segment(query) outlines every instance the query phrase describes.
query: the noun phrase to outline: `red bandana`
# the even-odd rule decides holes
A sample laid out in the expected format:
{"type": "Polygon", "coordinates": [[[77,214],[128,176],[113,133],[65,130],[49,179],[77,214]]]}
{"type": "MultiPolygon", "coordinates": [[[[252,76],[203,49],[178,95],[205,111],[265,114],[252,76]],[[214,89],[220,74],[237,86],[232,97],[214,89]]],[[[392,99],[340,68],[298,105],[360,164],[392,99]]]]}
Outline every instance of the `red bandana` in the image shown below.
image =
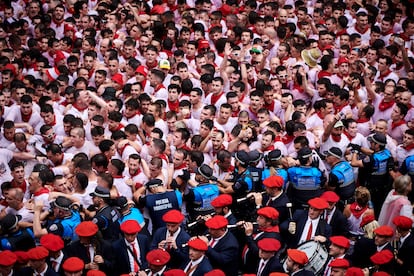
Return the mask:
{"type": "Polygon", "coordinates": [[[352,141],[354,137],[353,137],[349,134],[350,133],[345,130],[343,133],[346,135],[350,142],[351,141],[352,141]]]}
{"type": "Polygon", "coordinates": [[[174,102],[172,102],[168,100],[167,101],[168,106],[171,111],[174,111],[178,113],[179,111],[179,104],[180,102],[178,100],[174,102]]]}
{"type": "Polygon", "coordinates": [[[224,93],[224,91],[221,92],[217,94],[212,94],[211,100],[211,104],[214,105],[215,105],[220,98],[224,93]]]}
{"type": "Polygon", "coordinates": [[[369,119],[367,118],[359,118],[355,121],[358,123],[365,123],[369,121],[369,119]]]}
{"type": "Polygon", "coordinates": [[[30,119],[32,114],[32,110],[28,115],[25,115],[21,113],[21,115],[23,122],[27,123],[27,121],[28,123],[30,119]]]}
{"type": "Polygon", "coordinates": [[[291,143],[294,139],[295,138],[292,134],[292,136],[286,134],[286,135],[282,137],[282,141],[285,145],[291,143]]]}
{"type": "Polygon", "coordinates": [[[405,124],[406,123],[403,119],[397,122],[392,122],[391,125],[392,130],[396,129],[395,128],[405,124]]]}
{"type": "Polygon", "coordinates": [[[79,111],[82,112],[88,108],[88,106],[87,106],[83,108],[79,107],[79,105],[77,103],[73,103],[73,107],[79,111]]]}
{"type": "Polygon", "coordinates": [[[393,106],[395,102],[393,101],[395,100],[393,100],[389,102],[384,102],[384,98],[380,103],[379,106],[379,110],[381,111],[385,111],[393,106]]]}
{"type": "Polygon", "coordinates": [[[341,135],[337,136],[331,134],[331,137],[333,141],[337,142],[337,143],[341,141],[341,135]]]}
{"type": "Polygon", "coordinates": [[[351,204],[350,209],[351,212],[358,220],[361,216],[368,208],[367,206],[363,208],[363,207],[360,206],[355,202],[351,204]]]}
{"type": "Polygon", "coordinates": [[[300,93],[304,93],[305,91],[302,86],[298,84],[295,82],[293,85],[293,89],[295,89],[299,91],[300,93]]]}

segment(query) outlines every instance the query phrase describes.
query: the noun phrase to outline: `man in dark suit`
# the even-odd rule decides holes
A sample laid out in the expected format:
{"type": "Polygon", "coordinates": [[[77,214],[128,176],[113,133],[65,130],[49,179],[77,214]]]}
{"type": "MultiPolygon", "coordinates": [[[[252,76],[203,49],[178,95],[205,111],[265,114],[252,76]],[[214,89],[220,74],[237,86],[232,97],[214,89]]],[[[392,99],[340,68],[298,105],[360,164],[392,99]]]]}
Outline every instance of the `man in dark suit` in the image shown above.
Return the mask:
{"type": "Polygon", "coordinates": [[[22,269],[21,273],[23,274],[21,275],[33,275],[54,276],[58,276],[59,274],[54,271],[47,263],[46,260],[49,255],[49,251],[44,247],[42,246],[38,246],[34,248],[33,248],[28,251],[29,262],[29,266],[22,269]]]}
{"type": "Polygon", "coordinates": [[[91,221],[83,221],[76,227],[75,232],[78,235],[79,239],[70,243],[65,249],[66,255],[69,257],[77,257],[81,259],[85,264],[85,271],[98,269],[107,273],[110,274],[112,269],[112,250],[110,244],[104,240],[97,237],[98,230],[98,226],[91,221]]]}
{"type": "Polygon", "coordinates": [[[15,264],[17,260],[17,256],[12,251],[8,250],[3,250],[5,251],[0,252],[0,275],[10,275],[15,276],[20,275],[18,272],[13,269],[14,265],[15,264]]]}
{"type": "Polygon", "coordinates": [[[237,223],[237,219],[234,215],[231,210],[231,206],[233,201],[233,198],[228,194],[221,194],[211,201],[211,204],[214,209],[216,215],[221,215],[225,217],[230,225],[234,225],[237,223]]]}
{"type": "Polygon", "coordinates": [[[374,232],[376,234],[374,238],[374,241],[377,248],[377,252],[384,250],[390,250],[388,251],[394,252],[394,248],[390,242],[393,238],[394,232],[393,228],[387,225],[383,225],[375,229],[374,232]]]}
{"type": "Polygon", "coordinates": [[[349,261],[345,259],[338,258],[329,263],[329,267],[331,272],[330,274],[323,274],[326,275],[346,275],[347,270],[350,266],[349,261]]]}
{"type": "Polygon", "coordinates": [[[59,236],[54,234],[48,233],[40,238],[40,244],[46,248],[49,252],[49,258],[47,261],[48,266],[49,266],[56,272],[60,274],[64,274],[63,273],[62,265],[67,258],[67,255],[63,253],[62,249],[64,248],[64,243],[63,239],[59,236]]]}
{"type": "Polygon", "coordinates": [[[329,260],[325,266],[323,275],[331,275],[331,263],[338,259],[349,259],[349,256],[345,255],[350,246],[350,242],[346,237],[342,236],[332,236],[330,239],[331,243],[329,247],[329,256],[330,256],[329,260]]]}
{"type": "Polygon", "coordinates": [[[324,210],[328,207],[328,203],[322,198],[317,197],[308,201],[309,207],[310,205],[308,212],[301,210],[296,211],[291,222],[285,221],[281,226],[281,230],[282,234],[286,236],[287,243],[289,248],[295,248],[301,244],[309,240],[315,240],[324,244],[331,235],[331,227],[321,217],[324,210]]]}
{"type": "Polygon", "coordinates": [[[112,246],[112,252],[116,252],[116,254],[113,254],[114,260],[114,275],[127,274],[135,272],[136,273],[140,270],[148,269],[148,265],[145,257],[149,251],[150,244],[148,239],[146,236],[138,234],[141,228],[137,221],[133,220],[127,220],[121,224],[121,230],[124,235],[124,237],[114,242],[112,246]]]}
{"type": "Polygon", "coordinates": [[[312,272],[304,269],[304,267],[308,262],[308,258],[305,252],[295,249],[288,249],[287,252],[288,257],[286,263],[286,268],[290,275],[301,276],[313,276],[316,275],[312,272]]]}
{"type": "Polygon", "coordinates": [[[149,251],[146,257],[146,258],[149,264],[150,275],[158,276],[165,275],[164,272],[166,271],[167,265],[170,259],[170,255],[166,250],[162,249],[156,249],[149,251]]]}
{"type": "Polygon", "coordinates": [[[188,241],[189,253],[189,259],[191,260],[182,267],[187,276],[202,276],[206,273],[213,269],[208,258],[205,256],[205,252],[208,250],[208,246],[206,242],[199,238],[195,238],[188,241]]]}
{"type": "Polygon", "coordinates": [[[398,216],[393,219],[393,222],[396,226],[396,234],[399,241],[399,245],[397,253],[396,265],[395,269],[396,275],[406,276],[414,274],[414,263],[412,259],[412,252],[414,252],[414,237],[411,232],[413,221],[409,218],[405,216],[398,216]]]}
{"type": "Polygon", "coordinates": [[[348,237],[349,235],[347,218],[343,214],[336,205],[340,198],[335,192],[331,191],[327,191],[322,194],[321,198],[325,199],[329,203],[328,208],[324,210],[323,217],[326,222],[331,226],[332,230],[332,236],[344,236],[348,237]]]}
{"type": "Polygon", "coordinates": [[[179,268],[183,263],[187,261],[188,257],[188,247],[182,245],[187,243],[190,238],[189,234],[181,227],[184,217],[180,211],[176,210],[171,210],[164,214],[162,218],[166,225],[165,227],[162,227],[156,230],[153,237],[151,245],[151,250],[158,248],[164,249],[170,254],[171,258],[168,263],[168,267],[173,268],[179,268]]]}
{"type": "Polygon", "coordinates": [[[239,248],[238,241],[231,232],[227,230],[228,222],[226,218],[220,215],[217,215],[207,220],[205,224],[211,236],[210,242],[205,236],[200,237],[209,245],[206,254],[210,261],[211,265],[215,268],[221,269],[226,275],[232,276],[236,276],[238,272],[238,253],[239,248]]]}
{"type": "Polygon", "coordinates": [[[260,259],[256,274],[258,276],[267,276],[273,272],[285,272],[281,264],[279,259],[276,255],[277,251],[280,249],[281,245],[279,241],[275,239],[271,238],[263,238],[258,243],[259,251],[259,255],[260,259]]]}

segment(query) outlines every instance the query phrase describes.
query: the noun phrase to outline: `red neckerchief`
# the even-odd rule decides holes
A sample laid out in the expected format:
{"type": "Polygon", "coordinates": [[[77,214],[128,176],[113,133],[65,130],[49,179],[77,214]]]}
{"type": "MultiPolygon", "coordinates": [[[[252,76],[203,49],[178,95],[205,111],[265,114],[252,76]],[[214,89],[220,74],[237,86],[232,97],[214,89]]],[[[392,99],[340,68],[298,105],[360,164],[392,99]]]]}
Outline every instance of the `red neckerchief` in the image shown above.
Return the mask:
{"type": "Polygon", "coordinates": [[[403,147],[406,151],[410,151],[410,150],[414,149],[414,143],[410,144],[409,145],[405,147],[403,145],[403,147]]]}
{"type": "Polygon", "coordinates": [[[392,130],[396,129],[395,128],[400,126],[406,124],[406,123],[403,119],[397,122],[392,122],[391,125],[392,130]]]}
{"type": "Polygon", "coordinates": [[[257,229],[264,232],[272,232],[279,233],[279,226],[277,225],[268,227],[264,228],[260,227],[257,229]]]}
{"type": "Polygon", "coordinates": [[[35,196],[39,196],[43,194],[48,194],[49,192],[50,191],[46,188],[44,187],[43,186],[40,190],[32,194],[35,196]]]}
{"type": "Polygon", "coordinates": [[[214,148],[212,152],[213,156],[216,156],[217,152],[221,150],[224,150],[225,149],[224,145],[221,145],[219,149],[218,150],[214,150],[214,148]]]}
{"type": "Polygon", "coordinates": [[[25,115],[21,113],[21,115],[23,122],[27,123],[27,121],[28,123],[32,115],[32,112],[34,111],[32,111],[27,115],[25,115]]]}
{"type": "Polygon", "coordinates": [[[173,52],[169,50],[164,49],[163,52],[167,54],[168,57],[172,57],[173,56],[173,52]]]}
{"type": "Polygon", "coordinates": [[[185,143],[182,147],[176,148],[178,149],[182,149],[190,152],[191,151],[191,147],[190,149],[185,143]]]}
{"type": "Polygon", "coordinates": [[[324,120],[324,117],[320,111],[317,111],[316,114],[321,120],[324,120]]]}
{"type": "Polygon", "coordinates": [[[238,111],[232,111],[232,117],[238,117],[240,110],[236,110],[238,111]]]}
{"type": "Polygon", "coordinates": [[[242,103],[245,97],[245,94],[244,91],[239,99],[239,102],[242,103]]]}
{"type": "Polygon", "coordinates": [[[167,100],[167,104],[169,108],[169,110],[174,111],[178,113],[179,111],[179,103],[181,103],[177,100],[174,102],[170,102],[172,101],[167,100]]]}
{"type": "Polygon", "coordinates": [[[348,34],[347,33],[346,29],[342,29],[344,30],[338,31],[336,33],[336,37],[339,37],[344,34],[348,34]]]}
{"type": "Polygon", "coordinates": [[[111,132],[120,130],[125,127],[124,126],[124,125],[120,123],[119,122],[118,126],[111,132]]]}
{"type": "Polygon", "coordinates": [[[132,172],[128,171],[130,175],[131,179],[132,178],[140,174],[141,173],[141,169],[139,167],[136,172],[132,174],[130,173],[132,172]]]}
{"type": "Polygon", "coordinates": [[[155,60],[155,62],[151,64],[147,62],[146,61],[146,66],[148,69],[149,70],[153,69],[157,67],[158,64],[155,60]]]}
{"type": "Polygon", "coordinates": [[[283,64],[284,61],[286,61],[290,58],[289,55],[281,59],[280,60],[280,64],[283,64]]]}
{"type": "Polygon", "coordinates": [[[342,74],[337,73],[337,75],[339,78],[343,80],[343,78],[349,76],[349,74],[345,75],[340,75],[342,74]]]}
{"type": "Polygon", "coordinates": [[[212,94],[211,100],[211,104],[214,105],[215,105],[220,98],[224,93],[224,91],[221,92],[217,94],[212,94]]]}
{"type": "Polygon", "coordinates": [[[154,92],[157,92],[161,89],[166,87],[162,84],[157,85],[154,89],[154,92]]]}
{"type": "Polygon", "coordinates": [[[265,108],[269,111],[272,112],[274,111],[275,103],[275,102],[273,99],[272,102],[269,104],[268,105],[265,101],[264,108],[265,108]]]}
{"type": "Polygon", "coordinates": [[[274,150],[275,149],[274,145],[271,145],[269,146],[264,149],[262,149],[263,152],[270,151],[274,150]]]}
{"type": "Polygon", "coordinates": [[[186,56],[186,60],[187,59],[189,63],[195,59],[195,56],[192,57],[186,56]]]}
{"type": "Polygon", "coordinates": [[[119,149],[119,152],[122,157],[124,151],[129,144],[127,142],[123,147],[119,149]]]}
{"type": "Polygon", "coordinates": [[[393,104],[394,106],[395,101],[393,100],[389,102],[384,102],[384,99],[382,99],[379,105],[379,109],[380,111],[384,111],[388,109],[392,108],[393,104]]]}
{"type": "Polygon", "coordinates": [[[386,36],[392,34],[393,34],[393,29],[392,26],[390,30],[385,32],[381,32],[382,37],[383,36],[386,36]]]}
{"type": "Polygon", "coordinates": [[[59,22],[57,21],[53,18],[52,17],[52,21],[56,24],[57,29],[58,28],[64,23],[64,20],[63,20],[59,22]]]}
{"type": "Polygon", "coordinates": [[[337,142],[337,143],[341,141],[341,135],[337,136],[335,136],[331,134],[331,137],[333,141],[337,142]]]}
{"type": "Polygon", "coordinates": [[[367,118],[359,118],[355,121],[358,123],[365,123],[369,121],[369,119],[367,118]]]}
{"type": "Polygon", "coordinates": [[[26,192],[27,184],[25,180],[20,184],[19,184],[13,179],[11,182],[11,187],[16,188],[20,188],[23,192],[24,193],[26,192]]]}
{"type": "Polygon", "coordinates": [[[283,142],[283,138],[281,136],[277,135],[274,140],[274,142],[283,142]]]}
{"type": "Polygon", "coordinates": [[[79,106],[76,102],[72,104],[73,107],[79,111],[82,112],[88,108],[88,106],[87,106],[83,108],[79,107],[79,106]]]}
{"type": "Polygon", "coordinates": [[[56,124],[56,116],[54,115],[52,123],[50,123],[50,126],[55,126],[56,124]]]}
{"type": "Polygon", "coordinates": [[[253,77],[252,79],[248,79],[248,82],[251,87],[255,87],[255,80],[253,77]]]}
{"type": "Polygon", "coordinates": [[[369,26],[367,26],[363,29],[362,30],[357,26],[355,26],[355,29],[358,33],[363,34],[364,34],[370,29],[369,26]]]}
{"type": "Polygon", "coordinates": [[[364,207],[359,206],[356,202],[355,202],[350,205],[350,210],[353,215],[358,219],[359,219],[368,208],[368,206],[364,207]]]}
{"type": "Polygon", "coordinates": [[[295,89],[299,91],[300,93],[304,93],[305,91],[302,86],[298,84],[295,82],[293,85],[293,89],[295,89]]]}
{"type": "Polygon", "coordinates": [[[174,170],[178,170],[187,168],[187,164],[185,163],[181,164],[180,166],[176,167],[174,167],[174,170]]]}
{"type": "Polygon", "coordinates": [[[160,154],[158,157],[164,160],[168,163],[169,163],[168,158],[165,154],[160,154]]]}
{"type": "Polygon", "coordinates": [[[293,136],[289,135],[286,134],[286,135],[282,137],[282,142],[286,145],[290,143],[294,140],[295,137],[292,135],[293,136]]]}
{"type": "Polygon", "coordinates": [[[324,77],[328,77],[332,76],[332,73],[330,73],[326,71],[323,70],[319,72],[318,75],[318,79],[320,79],[324,77]]]}
{"type": "Polygon", "coordinates": [[[380,73],[379,79],[382,81],[384,80],[384,78],[388,76],[392,71],[388,69],[383,73],[380,73]]]}
{"type": "Polygon", "coordinates": [[[343,104],[338,106],[335,106],[335,112],[338,113],[346,106],[348,105],[348,102],[347,102],[343,104]]]}
{"type": "Polygon", "coordinates": [[[121,175],[116,175],[112,176],[114,179],[121,179],[124,177],[121,175]]]}
{"type": "Polygon", "coordinates": [[[137,115],[137,113],[133,113],[132,115],[127,116],[124,111],[124,116],[126,119],[130,119],[137,115]]]}
{"type": "Polygon", "coordinates": [[[410,37],[405,34],[407,33],[400,33],[399,36],[401,38],[405,41],[407,42],[410,41],[410,37]]]}
{"type": "Polygon", "coordinates": [[[345,135],[349,140],[350,141],[352,141],[354,137],[351,136],[348,131],[344,130],[344,132],[343,132],[345,135]]]}

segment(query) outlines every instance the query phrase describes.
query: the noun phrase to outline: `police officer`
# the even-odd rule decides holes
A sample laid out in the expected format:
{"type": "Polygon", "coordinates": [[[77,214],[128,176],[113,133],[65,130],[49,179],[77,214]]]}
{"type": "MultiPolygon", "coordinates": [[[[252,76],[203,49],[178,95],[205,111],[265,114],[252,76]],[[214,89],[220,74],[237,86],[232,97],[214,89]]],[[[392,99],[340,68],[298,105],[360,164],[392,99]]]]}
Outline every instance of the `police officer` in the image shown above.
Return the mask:
{"type": "Polygon", "coordinates": [[[0,222],[1,229],[0,250],[22,251],[26,251],[31,248],[34,248],[35,246],[34,234],[30,228],[20,228],[18,224],[20,216],[15,215],[11,214],[7,214],[0,222]]]}
{"type": "Polygon", "coordinates": [[[334,191],[339,195],[340,199],[340,205],[338,206],[342,211],[346,204],[352,203],[352,200],[356,186],[355,182],[353,169],[351,165],[346,161],[342,160],[343,154],[341,150],[337,147],[332,147],[324,153],[326,157],[326,161],[331,167],[331,171],[329,175],[329,179],[327,189],[334,191]]]}
{"type": "Polygon", "coordinates": [[[357,152],[353,152],[352,156],[351,165],[358,168],[365,170],[369,177],[366,178],[364,183],[360,183],[367,187],[371,194],[371,199],[374,206],[375,213],[378,217],[383,203],[387,194],[390,190],[392,181],[391,182],[390,172],[394,167],[394,161],[390,151],[386,147],[387,141],[385,135],[381,133],[377,133],[367,138],[370,143],[370,149],[374,152],[372,155],[368,155],[361,160],[357,160],[357,152]]]}
{"type": "Polygon", "coordinates": [[[252,176],[253,185],[253,189],[256,191],[261,191],[263,190],[262,183],[262,172],[263,172],[262,168],[257,167],[259,163],[262,159],[264,155],[257,150],[253,150],[248,153],[250,161],[249,162],[248,170],[250,171],[250,175],[252,176]]]}
{"type": "Polygon", "coordinates": [[[303,209],[307,207],[307,201],[322,194],[322,187],[324,186],[326,179],[323,173],[317,168],[312,166],[312,151],[309,147],[304,147],[298,151],[298,159],[301,166],[295,166],[288,169],[288,176],[290,184],[288,190],[288,197],[291,199],[295,209],[303,209]]]}
{"type": "Polygon", "coordinates": [[[213,175],[213,170],[207,164],[203,164],[196,169],[195,180],[199,183],[196,187],[189,189],[185,192],[183,197],[187,204],[187,210],[189,213],[191,220],[203,215],[211,214],[214,210],[213,206],[211,205],[211,201],[215,199],[219,194],[219,189],[216,183],[211,182],[216,179],[213,175]]]}
{"type": "Polygon", "coordinates": [[[53,217],[47,221],[47,228],[41,228],[40,213],[43,207],[42,203],[36,202],[35,205],[35,210],[33,222],[33,230],[36,237],[39,237],[49,233],[55,234],[61,236],[63,240],[67,243],[77,238],[75,231],[76,226],[81,222],[81,218],[79,212],[72,209],[74,203],[69,199],[63,196],[58,196],[55,201],[50,204],[52,209],[52,213],[49,214],[53,217]]]}
{"type": "Polygon", "coordinates": [[[92,220],[93,223],[97,224],[97,225],[101,231],[103,239],[109,241],[116,240],[119,236],[120,232],[119,223],[118,221],[120,216],[117,210],[109,205],[110,199],[110,190],[104,187],[97,186],[92,194],[90,192],[90,196],[92,196],[93,204],[96,209],[96,213],[92,220]]]}
{"type": "Polygon", "coordinates": [[[283,156],[280,150],[279,149],[275,149],[275,150],[270,151],[264,158],[267,167],[263,169],[262,176],[262,180],[264,180],[270,176],[275,175],[281,176],[283,179],[283,190],[285,190],[287,185],[288,179],[287,171],[283,168],[282,164],[282,160],[283,156]]]}
{"type": "Polygon", "coordinates": [[[153,233],[159,228],[165,226],[165,223],[162,219],[163,215],[170,210],[181,210],[182,200],[182,195],[180,191],[176,190],[174,191],[170,190],[166,190],[161,179],[153,179],[149,181],[135,193],[138,198],[139,205],[146,208],[148,212],[151,219],[152,225],[152,229],[148,229],[153,233]],[[150,193],[144,195],[146,190],[150,193]]]}

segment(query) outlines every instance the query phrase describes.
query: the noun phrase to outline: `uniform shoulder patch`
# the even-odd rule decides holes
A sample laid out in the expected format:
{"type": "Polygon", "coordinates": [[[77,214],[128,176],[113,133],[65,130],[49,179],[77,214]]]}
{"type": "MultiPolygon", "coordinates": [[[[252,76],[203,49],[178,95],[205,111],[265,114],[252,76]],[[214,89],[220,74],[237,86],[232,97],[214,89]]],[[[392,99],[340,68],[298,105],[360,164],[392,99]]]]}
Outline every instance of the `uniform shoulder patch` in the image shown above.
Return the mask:
{"type": "Polygon", "coordinates": [[[49,226],[49,231],[54,231],[58,230],[58,225],[57,224],[53,224],[49,226]]]}

